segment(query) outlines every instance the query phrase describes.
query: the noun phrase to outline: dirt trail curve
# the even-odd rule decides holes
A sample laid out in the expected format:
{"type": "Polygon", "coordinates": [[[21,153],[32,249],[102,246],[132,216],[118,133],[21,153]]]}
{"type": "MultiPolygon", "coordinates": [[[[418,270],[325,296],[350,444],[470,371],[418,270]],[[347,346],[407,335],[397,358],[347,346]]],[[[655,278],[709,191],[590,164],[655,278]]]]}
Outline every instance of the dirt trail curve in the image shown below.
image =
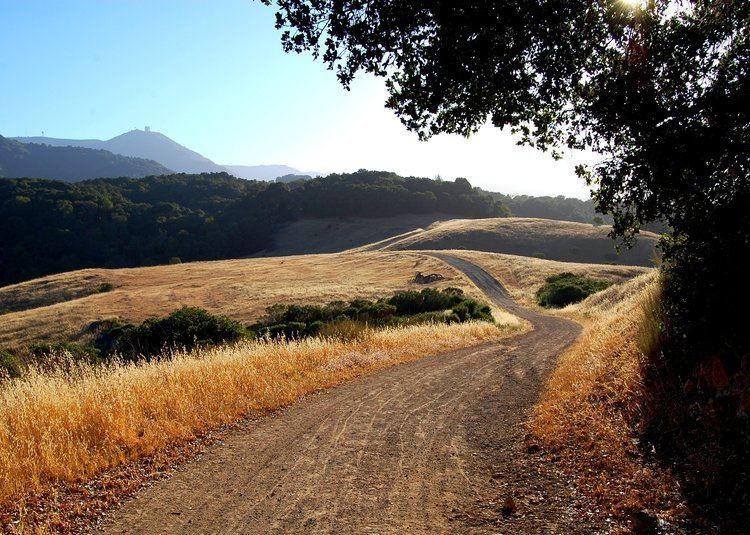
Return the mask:
{"type": "Polygon", "coordinates": [[[533,322],[535,330],[499,343],[430,357],[369,375],[301,402],[236,433],[197,460],[182,467],[172,477],[146,489],[112,514],[104,529],[111,533],[561,533],[598,531],[600,526],[588,525],[576,517],[577,497],[569,483],[525,449],[523,425],[557,356],[580,333],[580,326],[568,320],[540,315],[516,305],[496,280],[476,265],[447,255],[435,255],[464,272],[496,303],[533,322]],[[518,510],[505,518],[501,512],[507,497],[512,495],[518,510]]]}

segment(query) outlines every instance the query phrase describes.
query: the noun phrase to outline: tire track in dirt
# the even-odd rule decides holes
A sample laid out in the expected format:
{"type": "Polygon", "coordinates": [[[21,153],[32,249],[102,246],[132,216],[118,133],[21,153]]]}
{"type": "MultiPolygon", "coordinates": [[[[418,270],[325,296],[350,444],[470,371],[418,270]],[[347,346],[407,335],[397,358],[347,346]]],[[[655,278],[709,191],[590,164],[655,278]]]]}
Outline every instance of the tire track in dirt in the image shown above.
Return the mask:
{"type": "Polygon", "coordinates": [[[498,533],[578,533],[602,530],[577,515],[582,502],[571,484],[536,454],[525,453],[524,425],[555,359],[580,333],[580,325],[562,318],[546,316],[519,306],[493,277],[473,263],[436,252],[434,256],[460,270],[498,305],[531,322],[535,330],[498,343],[446,353],[383,370],[309,398],[228,437],[223,444],[212,447],[199,459],[180,468],[173,476],[146,489],[113,513],[103,529],[110,533],[498,533]],[[519,510],[505,518],[501,510],[506,497],[513,496],[519,510]]]}

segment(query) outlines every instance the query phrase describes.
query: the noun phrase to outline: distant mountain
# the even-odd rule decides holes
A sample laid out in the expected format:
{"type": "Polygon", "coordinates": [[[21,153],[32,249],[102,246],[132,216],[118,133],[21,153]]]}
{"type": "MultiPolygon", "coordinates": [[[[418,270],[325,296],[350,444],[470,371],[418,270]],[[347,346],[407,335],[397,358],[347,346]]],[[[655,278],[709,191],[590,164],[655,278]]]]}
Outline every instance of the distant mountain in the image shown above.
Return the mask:
{"type": "Polygon", "coordinates": [[[68,146],[55,146],[33,143],[23,143],[0,136],[0,177],[21,177],[54,179],[73,181],[104,177],[123,177],[138,178],[153,175],[171,174],[171,170],[152,160],[122,156],[105,150],[68,146]]]}
{"type": "Polygon", "coordinates": [[[221,166],[198,153],[179,144],[163,134],[146,129],[143,130],[136,129],[107,140],[87,139],[83,140],[42,137],[15,137],[11,139],[24,143],[34,143],[60,147],[70,146],[106,150],[119,155],[151,159],[176,172],[193,173],[220,172],[228,172],[236,177],[251,180],[272,181],[284,175],[308,175],[313,177],[322,176],[319,172],[303,172],[287,165],[259,165],[255,166],[235,165],[221,166]]]}
{"type": "Polygon", "coordinates": [[[225,165],[224,167],[233,175],[239,178],[243,178],[249,180],[254,180],[273,181],[280,177],[288,175],[316,177],[321,175],[321,173],[313,172],[304,172],[286,165],[259,165],[255,166],[233,165],[225,165]]]}
{"type": "Polygon", "coordinates": [[[94,149],[103,149],[119,155],[150,159],[160,163],[164,166],[177,172],[191,173],[212,172],[224,172],[224,168],[205,157],[179,144],[163,134],[147,130],[136,129],[105,141],[99,140],[85,140],[61,139],[42,137],[18,137],[14,139],[23,143],[43,143],[54,146],[67,146],[82,147],[94,149]]]}

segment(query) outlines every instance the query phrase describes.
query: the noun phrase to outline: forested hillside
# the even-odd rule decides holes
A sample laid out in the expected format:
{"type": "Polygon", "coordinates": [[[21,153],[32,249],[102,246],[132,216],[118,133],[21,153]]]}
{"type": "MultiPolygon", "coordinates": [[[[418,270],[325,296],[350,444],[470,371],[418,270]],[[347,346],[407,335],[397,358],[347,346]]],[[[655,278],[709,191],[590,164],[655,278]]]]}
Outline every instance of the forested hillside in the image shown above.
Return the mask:
{"type": "Polygon", "coordinates": [[[506,212],[501,204],[475,189],[464,178],[448,183],[422,178],[406,178],[387,172],[361,171],[351,174],[335,175],[289,184],[258,182],[234,178],[225,173],[194,175],[179,174],[138,179],[99,179],[74,183],[33,179],[0,179],[0,285],[58,272],[86,267],[120,267],[150,265],[170,262],[245,256],[271,246],[275,232],[281,224],[303,218],[359,216],[366,217],[439,212],[469,218],[500,216],[506,212]]]}
{"type": "MultiPolygon", "coordinates": [[[[529,218],[537,218],[595,224],[603,224],[610,225],[614,222],[612,216],[600,214],[596,210],[594,200],[590,198],[585,200],[572,197],[553,196],[508,195],[495,192],[485,192],[508,208],[513,216],[529,218]]],[[[665,223],[658,220],[641,225],[642,230],[658,233],[668,232],[670,227],[665,223]]]]}
{"type": "Polygon", "coordinates": [[[119,155],[105,150],[66,146],[52,146],[43,144],[23,143],[0,136],[0,177],[23,177],[57,179],[68,181],[75,181],[103,177],[139,177],[172,173],[171,170],[152,160],[119,155]]]}

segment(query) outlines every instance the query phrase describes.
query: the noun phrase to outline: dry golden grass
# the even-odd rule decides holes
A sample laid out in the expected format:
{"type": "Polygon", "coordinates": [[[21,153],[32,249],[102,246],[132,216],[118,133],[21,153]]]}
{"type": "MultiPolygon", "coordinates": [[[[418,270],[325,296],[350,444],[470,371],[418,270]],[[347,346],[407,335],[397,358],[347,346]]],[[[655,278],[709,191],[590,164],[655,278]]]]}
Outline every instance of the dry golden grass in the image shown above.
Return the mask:
{"type": "Polygon", "coordinates": [[[578,479],[581,489],[599,505],[604,513],[612,513],[626,519],[630,512],[646,509],[662,517],[671,517],[679,511],[678,488],[670,472],[645,461],[637,442],[649,405],[648,394],[644,386],[644,356],[654,338],[653,304],[658,300],[659,284],[656,274],[646,274],[620,286],[613,287],[590,297],[575,307],[594,318],[576,344],[562,356],[537,406],[530,425],[532,433],[540,440],[546,449],[560,452],[571,474],[578,479]]]}
{"type": "MultiPolygon", "coordinates": [[[[477,264],[500,281],[514,298],[527,305],[532,306],[536,304],[535,294],[539,287],[543,285],[547,277],[564,272],[570,272],[606,280],[616,283],[620,283],[646,273],[653,273],[655,269],[633,266],[625,266],[602,264],[585,264],[554,261],[514,255],[473,251],[451,250],[443,251],[477,264]]],[[[586,310],[582,309],[577,311],[582,315],[586,310]]]]}
{"type": "Polygon", "coordinates": [[[616,254],[613,240],[607,235],[611,227],[556,220],[514,217],[510,218],[471,219],[455,219],[436,222],[423,231],[411,234],[393,242],[384,244],[384,250],[460,249],[499,253],[504,253],[571,262],[633,264],[631,265],[651,266],[655,257],[655,247],[658,237],[655,233],[644,231],[633,249],[616,254]]]}
{"type": "Polygon", "coordinates": [[[0,348],[20,348],[37,341],[84,337],[88,326],[95,321],[116,317],[129,322],[139,322],[149,317],[166,315],[182,305],[197,306],[248,323],[260,317],[267,306],[277,303],[324,303],[338,299],[370,298],[386,296],[396,291],[426,287],[411,282],[416,271],[440,273],[446,277],[438,286],[459,286],[476,298],[484,299],[483,294],[464,276],[435,258],[410,253],[390,252],[373,252],[356,254],[313,255],[187,263],[175,265],[127,269],[89,269],[55,275],[0,289],[0,308],[38,307],[0,316],[0,348]],[[102,283],[114,284],[114,290],[104,293],[94,293],[102,283]],[[39,303],[53,303],[43,307],[39,303]]]}
{"type": "Polygon", "coordinates": [[[38,372],[0,386],[0,508],[31,491],[37,491],[54,482],[69,482],[89,478],[104,470],[153,453],[173,443],[189,440],[201,432],[244,417],[289,404],[311,392],[334,385],[364,372],[448,350],[469,346],[506,336],[513,331],[482,322],[450,325],[426,325],[368,332],[361,340],[347,342],[317,339],[288,342],[254,342],[177,355],[172,360],[134,365],[112,365],[98,368],[82,367],[66,373],[47,374],[38,372]]]}

